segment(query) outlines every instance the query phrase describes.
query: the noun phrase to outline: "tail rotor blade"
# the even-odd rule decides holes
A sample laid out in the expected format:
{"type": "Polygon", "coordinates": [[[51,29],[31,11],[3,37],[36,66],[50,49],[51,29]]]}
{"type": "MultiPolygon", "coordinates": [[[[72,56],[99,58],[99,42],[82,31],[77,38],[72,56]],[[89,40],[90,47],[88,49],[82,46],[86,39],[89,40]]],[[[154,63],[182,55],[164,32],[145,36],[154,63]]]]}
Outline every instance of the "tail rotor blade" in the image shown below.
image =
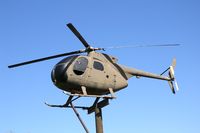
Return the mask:
{"type": "Polygon", "coordinates": [[[175,87],[176,85],[176,90],[179,91],[178,83],[177,83],[176,79],[174,79],[175,87]]]}

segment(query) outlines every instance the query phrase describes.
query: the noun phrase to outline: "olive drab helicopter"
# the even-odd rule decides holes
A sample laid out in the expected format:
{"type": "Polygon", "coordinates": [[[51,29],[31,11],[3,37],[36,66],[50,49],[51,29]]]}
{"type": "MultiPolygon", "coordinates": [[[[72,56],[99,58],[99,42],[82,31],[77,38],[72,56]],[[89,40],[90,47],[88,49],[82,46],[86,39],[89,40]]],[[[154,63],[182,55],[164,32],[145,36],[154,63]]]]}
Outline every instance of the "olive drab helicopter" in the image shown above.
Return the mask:
{"type": "MultiPolygon", "coordinates": [[[[128,86],[128,79],[132,77],[144,77],[157,79],[164,80],[168,82],[173,93],[175,94],[175,86],[178,91],[178,86],[174,74],[174,70],[176,63],[176,59],[173,59],[171,66],[164,71],[164,72],[160,74],[156,74],[144,71],[118,64],[118,59],[114,57],[104,53],[96,52],[100,50],[106,50],[103,48],[97,48],[91,47],[76,29],[70,22],[67,26],[75,35],[82,43],[85,47],[85,49],[75,51],[56,55],[38,59],[20,63],[8,66],[10,68],[18,67],[24,65],[51,59],[65,56],[69,56],[63,59],[55,65],[51,73],[51,78],[55,86],[62,90],[66,94],[70,97],[64,105],[52,105],[47,103],[45,104],[51,107],[73,107],[78,108],[87,109],[89,113],[94,112],[92,109],[93,106],[89,107],[75,106],[71,105],[73,101],[81,97],[93,97],[98,98],[94,101],[97,102],[100,98],[107,99],[111,99],[116,98],[115,92],[116,92],[128,86]],[[168,71],[168,77],[163,75],[168,71]],[[80,54],[82,53],[87,53],[87,55],[80,54]]],[[[163,45],[147,45],[150,46],[177,46],[180,44],[165,44],[163,45]]],[[[99,106],[106,106],[100,103],[99,106]]]]}

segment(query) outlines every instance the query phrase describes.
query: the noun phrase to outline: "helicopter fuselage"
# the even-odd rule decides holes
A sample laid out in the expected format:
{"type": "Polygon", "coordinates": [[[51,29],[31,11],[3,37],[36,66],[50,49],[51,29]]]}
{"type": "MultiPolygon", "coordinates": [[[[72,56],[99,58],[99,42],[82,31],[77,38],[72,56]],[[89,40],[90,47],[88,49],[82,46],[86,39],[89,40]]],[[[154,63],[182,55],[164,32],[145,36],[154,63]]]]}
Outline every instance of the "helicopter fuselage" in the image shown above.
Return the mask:
{"type": "MultiPolygon", "coordinates": [[[[72,94],[81,94],[77,96],[105,95],[109,93],[112,95],[117,91],[124,88],[128,86],[127,80],[134,76],[138,78],[141,77],[146,77],[151,78],[168,81],[173,93],[175,93],[173,83],[178,86],[175,81],[174,74],[174,68],[176,64],[176,60],[174,59],[171,66],[161,74],[156,74],[137,69],[128,67],[123,65],[119,65],[116,58],[106,54],[95,52],[98,50],[105,50],[105,48],[97,48],[91,47],[76,29],[71,23],[68,23],[67,26],[75,35],[82,43],[84,45],[85,49],[78,50],[60,54],[55,55],[37,59],[15,64],[7,66],[10,68],[18,67],[24,65],[30,64],[43,61],[65,56],[68,56],[55,65],[53,69],[51,74],[52,80],[55,85],[62,90],[70,92],[72,94]],[[162,75],[168,71],[169,76],[162,75]],[[76,54],[87,53],[87,55],[78,55],[76,54]]],[[[140,47],[148,46],[146,47],[159,46],[177,46],[180,44],[166,44],[162,45],[144,45],[140,47]]]]}
{"type": "Polygon", "coordinates": [[[116,64],[117,59],[111,56],[93,51],[86,56],[82,55],[76,55],[65,58],[55,65],[55,66],[52,71],[51,77],[53,82],[59,89],[70,92],[71,93],[81,94],[83,93],[81,87],[85,87],[88,94],[93,95],[101,95],[108,94],[109,92],[109,88],[112,88],[114,92],[115,92],[123,88],[127,87],[128,83],[127,84],[127,79],[125,74],[117,63],[116,64]]]}

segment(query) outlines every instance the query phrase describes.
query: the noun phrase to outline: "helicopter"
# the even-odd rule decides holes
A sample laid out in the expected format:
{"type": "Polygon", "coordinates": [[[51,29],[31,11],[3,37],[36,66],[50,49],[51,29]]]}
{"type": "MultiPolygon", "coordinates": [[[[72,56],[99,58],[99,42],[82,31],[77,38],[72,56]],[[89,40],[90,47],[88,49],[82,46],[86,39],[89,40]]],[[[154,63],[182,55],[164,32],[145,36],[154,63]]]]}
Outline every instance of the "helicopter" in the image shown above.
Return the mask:
{"type": "MultiPolygon", "coordinates": [[[[160,74],[156,74],[148,72],[134,68],[126,67],[128,66],[118,64],[118,59],[115,57],[104,53],[96,52],[100,50],[105,50],[105,48],[95,48],[90,45],[87,42],[73,25],[72,23],[68,23],[67,26],[81,42],[84,45],[85,49],[74,51],[47,57],[29,61],[24,62],[8,66],[8,68],[12,68],[30,64],[60,57],[67,56],[55,65],[51,73],[51,78],[54,85],[60,89],[70,97],[68,99],[64,105],[53,105],[46,103],[45,104],[51,107],[74,107],[72,102],[77,99],[81,97],[95,97],[96,99],[94,103],[97,103],[100,98],[107,99],[112,99],[116,98],[115,93],[127,87],[128,85],[128,80],[132,77],[140,78],[141,77],[145,77],[150,78],[167,81],[170,87],[173,94],[175,94],[175,86],[178,91],[178,86],[174,74],[174,69],[176,65],[176,59],[173,59],[172,64],[164,72],[160,74]],[[163,75],[168,71],[168,77],[163,75]],[[82,53],[87,53],[87,55],[80,54],[82,53]],[[73,98],[76,96],[74,100],[73,98]]],[[[89,113],[94,112],[94,106],[88,107],[78,106],[74,106],[77,108],[87,109],[89,113]]],[[[149,45],[152,46],[177,46],[180,44],[165,44],[163,45],[149,45]]],[[[98,106],[107,106],[107,101],[103,105],[102,101],[98,106]]]]}

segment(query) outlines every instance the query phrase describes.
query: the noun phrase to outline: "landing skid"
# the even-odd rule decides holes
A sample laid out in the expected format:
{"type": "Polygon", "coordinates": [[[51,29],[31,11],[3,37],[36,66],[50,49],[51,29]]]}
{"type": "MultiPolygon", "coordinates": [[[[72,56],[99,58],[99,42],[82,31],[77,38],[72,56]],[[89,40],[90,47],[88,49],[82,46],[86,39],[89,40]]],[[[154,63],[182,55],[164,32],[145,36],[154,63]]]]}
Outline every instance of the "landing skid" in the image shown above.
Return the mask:
{"type": "Polygon", "coordinates": [[[99,132],[103,131],[102,116],[102,114],[101,109],[106,106],[109,105],[109,99],[113,99],[116,98],[112,89],[109,89],[110,93],[110,97],[109,95],[88,95],[85,89],[83,94],[73,94],[66,92],[63,93],[69,96],[65,104],[61,105],[57,105],[49,104],[45,102],[46,105],[50,107],[67,108],[72,108],[74,112],[79,120],[84,129],[85,129],[86,133],[89,133],[89,131],[84,123],[76,109],[78,108],[79,109],[87,110],[88,114],[95,112],[96,128],[97,131],[99,132]],[[74,106],[73,103],[76,100],[80,98],[81,97],[94,97],[96,98],[92,106],[87,107],[83,106],[74,106]],[[99,101],[102,97],[103,100],[99,101]]]}
{"type": "MultiPolygon", "coordinates": [[[[69,97],[66,103],[62,105],[48,104],[46,101],[45,104],[46,105],[50,107],[54,107],[63,108],[72,108],[70,104],[71,103],[81,97],[77,97],[73,99],[72,100],[73,96],[69,96],[69,97]]],[[[80,106],[74,106],[74,108],[78,108],[86,110],[88,109],[88,107],[80,106]]]]}

